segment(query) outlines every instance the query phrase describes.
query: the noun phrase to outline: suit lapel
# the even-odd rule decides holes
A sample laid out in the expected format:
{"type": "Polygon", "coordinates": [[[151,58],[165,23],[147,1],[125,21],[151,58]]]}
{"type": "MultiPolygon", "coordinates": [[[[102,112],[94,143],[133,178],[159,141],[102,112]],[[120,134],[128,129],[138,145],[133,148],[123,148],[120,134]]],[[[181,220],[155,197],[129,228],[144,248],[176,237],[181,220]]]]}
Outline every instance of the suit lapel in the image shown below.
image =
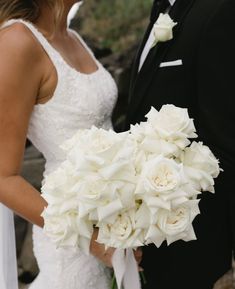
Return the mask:
{"type": "Polygon", "coordinates": [[[153,23],[150,22],[150,23],[145,34],[142,42],[137,52],[136,56],[134,60],[134,64],[132,69],[131,82],[131,87],[130,85],[131,90],[132,90],[136,79],[138,74],[139,64],[141,55],[145,46],[146,42],[148,39],[153,26],[153,23]]]}
{"type": "MultiPolygon", "coordinates": [[[[167,52],[169,48],[173,43],[179,33],[185,17],[189,11],[193,4],[195,0],[176,0],[175,4],[172,8],[169,14],[174,21],[178,23],[174,28],[174,38],[170,41],[158,43],[149,54],[139,73],[136,72],[136,77],[134,77],[130,92],[130,113],[132,114],[139,105],[143,98],[159,68],[159,66],[167,52]]],[[[139,57],[136,62],[137,62],[135,69],[138,71],[139,57]]],[[[141,54],[140,50],[138,58],[141,54]]]]}
{"type": "Polygon", "coordinates": [[[161,11],[162,13],[162,8],[159,1],[155,0],[153,6],[151,13],[149,26],[148,27],[146,31],[142,42],[137,52],[136,56],[134,60],[134,63],[132,71],[131,80],[131,89],[132,89],[138,74],[140,58],[142,54],[144,48],[149,37],[154,24],[158,17],[160,13],[161,11]]]}

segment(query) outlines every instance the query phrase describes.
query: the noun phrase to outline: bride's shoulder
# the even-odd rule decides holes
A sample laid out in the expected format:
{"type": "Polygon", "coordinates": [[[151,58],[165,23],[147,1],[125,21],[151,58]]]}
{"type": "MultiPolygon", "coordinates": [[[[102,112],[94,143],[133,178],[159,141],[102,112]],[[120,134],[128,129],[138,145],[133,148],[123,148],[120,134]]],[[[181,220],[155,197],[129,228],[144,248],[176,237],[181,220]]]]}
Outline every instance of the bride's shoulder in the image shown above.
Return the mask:
{"type": "Polygon", "coordinates": [[[32,57],[36,60],[37,59],[37,55],[40,56],[41,52],[41,48],[32,33],[23,23],[17,22],[5,27],[0,29],[0,50],[1,52],[5,51],[5,53],[13,55],[12,56],[12,57],[16,56],[20,56],[28,58],[28,59],[32,57]]]}

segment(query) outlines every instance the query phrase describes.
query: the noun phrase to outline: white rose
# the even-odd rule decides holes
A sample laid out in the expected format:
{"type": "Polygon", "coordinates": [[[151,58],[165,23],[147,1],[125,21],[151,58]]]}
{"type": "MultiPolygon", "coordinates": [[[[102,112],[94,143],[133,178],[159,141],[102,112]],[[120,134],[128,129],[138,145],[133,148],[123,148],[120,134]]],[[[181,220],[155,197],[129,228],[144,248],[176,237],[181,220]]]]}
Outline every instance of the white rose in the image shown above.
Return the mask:
{"type": "MultiPolygon", "coordinates": [[[[131,133],[130,137],[132,137],[137,143],[137,150],[135,159],[140,157],[140,155],[143,160],[143,154],[145,154],[147,159],[150,154],[156,154],[160,155],[160,154],[166,157],[178,156],[179,154],[179,147],[175,144],[166,140],[162,139],[150,123],[151,122],[146,122],[144,123],[143,123],[132,126],[130,131],[131,133]]],[[[139,171],[139,166],[138,169],[139,171]]]]}
{"type": "Polygon", "coordinates": [[[61,146],[62,149],[66,151],[70,151],[72,149],[77,147],[87,152],[87,153],[96,151],[97,153],[98,154],[103,152],[112,147],[114,143],[118,140],[120,134],[116,134],[114,131],[110,130],[108,131],[101,128],[98,128],[94,126],[93,126],[89,129],[78,130],[78,132],[72,137],[70,139],[65,141],[61,146]]]}
{"type": "Polygon", "coordinates": [[[220,172],[219,161],[215,157],[209,148],[201,142],[193,142],[190,147],[187,147],[181,156],[181,160],[185,167],[185,171],[188,177],[193,181],[195,185],[199,190],[208,191],[214,192],[214,182],[213,178],[217,178],[220,172]]]}
{"type": "Polygon", "coordinates": [[[148,229],[151,223],[151,213],[148,206],[140,199],[138,200],[137,198],[136,202],[137,206],[136,215],[136,228],[139,228],[143,230],[146,229],[148,229]]]}
{"type": "Polygon", "coordinates": [[[128,133],[116,133],[110,129],[109,131],[99,128],[94,127],[90,128],[92,129],[80,130],[70,139],[65,142],[61,147],[67,155],[67,159],[71,161],[76,167],[81,169],[84,167],[88,169],[90,168],[89,165],[92,166],[93,164],[101,166],[104,165],[104,162],[111,162],[118,152],[122,149],[127,138],[128,133]]]}
{"type": "Polygon", "coordinates": [[[170,209],[171,205],[171,201],[178,198],[187,197],[188,192],[184,192],[183,187],[185,180],[183,172],[183,168],[181,164],[177,164],[174,160],[168,159],[161,156],[158,156],[153,159],[147,162],[144,167],[141,177],[136,190],[136,195],[140,195],[149,207],[153,209],[152,212],[160,208],[170,209]]]}
{"type": "Polygon", "coordinates": [[[172,158],[170,157],[177,156],[175,157],[179,156],[180,152],[179,147],[173,143],[170,142],[163,139],[158,138],[158,139],[154,136],[156,135],[152,135],[145,138],[140,146],[141,149],[147,154],[148,154],[148,159],[151,158],[151,155],[162,155],[165,157],[172,158]]]}
{"type": "Polygon", "coordinates": [[[107,183],[105,182],[101,179],[96,176],[89,175],[76,183],[72,190],[75,194],[77,197],[76,204],[77,202],[79,217],[82,218],[90,214],[91,212],[93,215],[93,211],[97,209],[97,207],[106,204],[108,195],[110,192],[107,187],[107,183]]]}
{"type": "Polygon", "coordinates": [[[126,208],[133,207],[134,201],[134,194],[136,185],[131,183],[125,180],[118,180],[119,173],[116,180],[108,180],[104,178],[98,174],[89,174],[76,184],[72,190],[76,194],[77,198],[76,202],[78,206],[79,216],[82,218],[89,215],[89,219],[97,221],[105,220],[106,221],[114,218],[118,214],[121,209],[126,208]]]}
{"type": "Polygon", "coordinates": [[[134,160],[133,158],[134,154],[130,156],[130,159],[125,159],[115,160],[114,159],[112,164],[102,167],[98,170],[97,170],[100,176],[106,180],[109,181],[113,180],[114,181],[124,181],[132,183],[135,183],[136,181],[135,173],[134,160]]]}
{"type": "Polygon", "coordinates": [[[169,15],[170,14],[165,14],[161,13],[159,16],[159,17],[154,25],[153,29],[155,38],[154,46],[157,42],[163,42],[171,40],[173,37],[173,28],[178,24],[174,22],[169,15]]]}
{"type": "Polygon", "coordinates": [[[71,190],[77,181],[77,178],[75,178],[75,174],[76,172],[72,164],[68,161],[64,161],[56,170],[49,174],[45,176],[41,190],[43,194],[48,195],[62,196],[66,195],[67,196],[72,193],[71,190]]]}
{"type": "Polygon", "coordinates": [[[134,165],[135,167],[136,174],[139,176],[140,175],[147,160],[147,156],[145,151],[144,150],[140,150],[136,152],[134,165]]]}
{"type": "Polygon", "coordinates": [[[177,164],[174,160],[166,158],[160,155],[147,162],[144,167],[142,175],[140,181],[143,185],[146,192],[152,193],[156,195],[160,195],[169,194],[169,192],[175,191],[182,183],[183,179],[183,170],[181,164],[177,164]]]}
{"type": "Polygon", "coordinates": [[[76,212],[75,214],[71,214],[57,215],[55,214],[51,215],[46,208],[41,215],[44,219],[44,228],[43,228],[45,232],[51,239],[54,242],[59,246],[61,245],[64,246],[68,245],[72,246],[76,246],[77,244],[77,235],[75,234],[76,228],[76,212]]]}
{"type": "Polygon", "coordinates": [[[158,134],[160,138],[176,144],[179,148],[183,149],[190,144],[189,138],[196,138],[197,136],[195,133],[195,127],[192,119],[189,118],[188,111],[187,109],[180,108],[173,105],[163,105],[159,112],[152,107],[150,111],[146,116],[148,120],[147,120],[158,134]]]}
{"type": "Polygon", "coordinates": [[[208,146],[204,146],[202,142],[193,142],[190,147],[186,148],[182,160],[185,165],[189,166],[205,171],[209,174],[214,178],[218,177],[218,176],[220,172],[219,162],[211,151],[208,146]]]}
{"type": "Polygon", "coordinates": [[[81,248],[85,253],[89,254],[89,245],[93,230],[93,225],[90,221],[83,219],[79,219],[75,211],[71,211],[65,214],[54,214],[56,213],[51,214],[50,209],[49,210],[46,208],[41,215],[44,219],[44,227],[43,229],[45,233],[50,239],[54,243],[55,243],[58,248],[66,247],[81,248]]]}
{"type": "Polygon", "coordinates": [[[100,243],[104,244],[109,247],[119,248],[120,249],[133,248],[138,247],[143,245],[144,235],[142,230],[136,228],[136,224],[135,215],[136,211],[134,209],[125,212],[121,212],[112,223],[108,223],[102,222],[98,223],[99,230],[99,234],[97,240],[100,243]]]}
{"type": "Polygon", "coordinates": [[[178,207],[174,208],[170,210],[159,209],[155,217],[156,223],[151,226],[146,236],[148,244],[153,242],[158,248],[164,240],[167,240],[168,245],[178,240],[182,240],[186,241],[195,240],[196,238],[192,224],[192,223],[196,216],[200,213],[198,205],[199,200],[191,200],[178,207]]]}
{"type": "Polygon", "coordinates": [[[143,140],[145,136],[146,122],[142,122],[139,124],[131,125],[130,132],[130,137],[134,139],[137,143],[141,143],[143,140]]]}
{"type": "Polygon", "coordinates": [[[156,194],[167,193],[175,189],[178,187],[181,181],[181,176],[179,173],[181,170],[180,166],[172,160],[166,159],[160,156],[155,159],[147,164],[146,163],[145,169],[146,173],[145,177],[145,189],[148,191],[152,191],[158,193],[156,194]]]}
{"type": "Polygon", "coordinates": [[[103,186],[98,183],[90,184],[85,185],[78,194],[79,212],[79,216],[82,217],[89,215],[89,220],[100,221],[105,221],[107,222],[113,219],[119,213],[122,208],[123,210],[123,205],[120,199],[117,195],[117,189],[112,190],[111,186],[103,186]]]}
{"type": "Polygon", "coordinates": [[[60,167],[50,174],[45,177],[43,186],[42,187],[42,197],[47,201],[48,205],[46,211],[52,215],[57,215],[66,213],[72,211],[76,211],[78,208],[77,198],[76,194],[73,190],[74,186],[78,181],[74,174],[75,172],[69,162],[66,161],[62,163],[60,167]]]}
{"type": "Polygon", "coordinates": [[[52,215],[60,215],[66,213],[75,212],[73,211],[78,211],[78,204],[76,196],[69,196],[69,195],[66,197],[59,196],[55,196],[48,194],[43,194],[42,197],[47,201],[48,205],[46,209],[48,213],[49,213],[52,215]]]}

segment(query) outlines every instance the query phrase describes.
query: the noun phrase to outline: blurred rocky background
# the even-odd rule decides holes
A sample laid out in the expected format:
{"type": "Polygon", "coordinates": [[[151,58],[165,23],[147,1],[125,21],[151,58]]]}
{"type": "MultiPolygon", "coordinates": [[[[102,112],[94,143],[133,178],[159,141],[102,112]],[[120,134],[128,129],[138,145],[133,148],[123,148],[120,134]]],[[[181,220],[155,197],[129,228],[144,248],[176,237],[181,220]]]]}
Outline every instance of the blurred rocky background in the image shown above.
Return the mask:
{"type": "MultiPolygon", "coordinates": [[[[91,48],[96,56],[111,73],[118,84],[119,92],[119,98],[113,114],[113,122],[116,130],[121,130],[127,105],[128,94],[131,65],[147,24],[151,7],[152,0],[86,0],[77,13],[71,22],[70,26],[79,32],[91,48]]],[[[20,289],[26,289],[38,274],[38,269],[36,261],[33,255],[32,242],[32,226],[17,216],[15,217],[17,248],[18,266],[19,279],[20,289]]],[[[36,150],[28,140],[26,147],[25,156],[21,174],[36,188],[40,191],[41,184],[44,167],[44,160],[42,155],[36,150]]],[[[234,289],[233,273],[231,270],[215,284],[215,289],[234,289]]]]}

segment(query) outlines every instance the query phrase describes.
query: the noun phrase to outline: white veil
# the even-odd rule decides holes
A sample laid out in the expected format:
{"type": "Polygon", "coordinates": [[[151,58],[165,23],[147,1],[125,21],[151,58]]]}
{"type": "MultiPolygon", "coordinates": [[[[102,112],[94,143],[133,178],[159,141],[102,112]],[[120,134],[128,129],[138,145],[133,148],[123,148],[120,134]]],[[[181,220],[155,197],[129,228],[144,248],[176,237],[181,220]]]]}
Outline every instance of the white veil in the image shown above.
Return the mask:
{"type": "Polygon", "coordinates": [[[13,212],[0,203],[0,289],[18,289],[17,271],[16,252],[15,240],[14,219],[13,212]]]}

